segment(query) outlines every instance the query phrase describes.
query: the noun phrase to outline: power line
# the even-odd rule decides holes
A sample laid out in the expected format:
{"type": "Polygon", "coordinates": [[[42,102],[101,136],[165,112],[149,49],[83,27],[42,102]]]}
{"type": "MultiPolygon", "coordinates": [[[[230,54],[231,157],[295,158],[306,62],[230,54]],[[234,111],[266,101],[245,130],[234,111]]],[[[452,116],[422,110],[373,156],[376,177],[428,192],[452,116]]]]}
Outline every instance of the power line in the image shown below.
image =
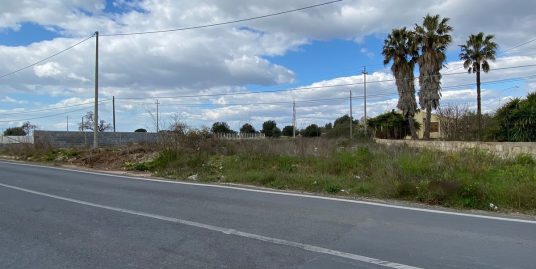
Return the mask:
{"type": "MultiPolygon", "coordinates": [[[[273,90],[250,92],[252,91],[245,92],[223,93],[206,94],[190,95],[166,96],[152,97],[135,97],[115,98],[118,100],[142,100],[158,98],[159,99],[167,99],[190,98],[205,97],[228,96],[244,95],[257,94],[270,93],[291,92],[312,89],[332,88],[362,85],[365,83],[363,82],[357,82],[353,83],[347,83],[330,85],[299,87],[289,89],[277,90],[273,90]]],[[[536,67],[536,64],[529,65],[523,65],[513,66],[498,68],[491,69],[490,72],[495,71],[511,69],[520,68],[532,67],[536,67]]],[[[387,79],[385,80],[367,81],[367,83],[374,83],[393,82],[398,79],[387,79]]],[[[442,76],[453,75],[467,74],[467,72],[462,72],[442,74],[442,76]]],[[[413,79],[418,79],[418,77],[414,77],[413,79]]],[[[406,79],[410,79],[412,78],[404,78],[406,79]]]]}
{"type": "Polygon", "coordinates": [[[535,39],[532,39],[528,41],[524,42],[509,48],[501,51],[501,53],[503,53],[507,52],[511,50],[513,50],[520,47],[533,42],[536,41],[536,37],[535,39]]]}
{"type": "MultiPolygon", "coordinates": [[[[2,113],[2,115],[11,115],[25,113],[29,114],[31,113],[47,111],[54,110],[59,110],[67,108],[75,107],[80,106],[84,106],[93,105],[92,101],[87,103],[82,103],[64,106],[59,106],[42,109],[34,110],[25,110],[14,112],[2,113]]],[[[110,100],[108,99],[104,99],[106,100],[99,101],[99,103],[109,102],[110,100]]]]}
{"type": "Polygon", "coordinates": [[[223,22],[194,26],[161,30],[144,31],[136,32],[125,33],[105,34],[101,34],[100,36],[110,37],[111,36],[121,36],[138,35],[151,34],[172,32],[189,30],[206,28],[225,25],[248,21],[256,20],[295,12],[332,4],[343,1],[341,0],[336,0],[313,5],[303,7],[284,11],[275,13],[252,17],[223,22]]]}
{"type": "MultiPolygon", "coordinates": [[[[158,97],[158,99],[175,99],[182,98],[203,97],[226,96],[237,95],[258,94],[267,93],[288,92],[302,90],[313,89],[330,88],[350,86],[360,85],[364,82],[359,82],[355,83],[349,83],[332,85],[314,86],[295,88],[290,89],[252,92],[221,93],[215,94],[193,95],[172,96],[164,97],[158,97]]],[[[30,113],[48,111],[73,107],[91,105],[90,103],[82,103],[67,106],[47,108],[43,109],[7,113],[3,113],[3,115],[12,115],[24,113],[30,113]]],[[[492,84],[510,82],[535,77],[536,75],[513,78],[483,82],[480,84],[492,84]]],[[[489,71],[529,67],[534,67],[535,65],[520,65],[518,66],[513,66],[493,69],[489,71]]],[[[471,83],[469,84],[462,84],[442,87],[442,89],[450,89],[475,85],[475,83],[471,83]]],[[[136,98],[115,98],[118,100],[136,100],[153,99],[157,97],[142,97],[136,98]]],[[[388,79],[390,80],[366,81],[370,83],[393,82],[396,79],[388,79]]],[[[451,73],[447,75],[467,74],[465,72],[460,72],[458,73],[451,73]]],[[[316,100],[303,100],[298,102],[312,102],[316,100]]],[[[99,102],[100,103],[108,102],[111,100],[107,99],[99,102]]],[[[361,98],[363,97],[357,96],[353,98],[361,98]]],[[[203,104],[206,105],[217,105],[215,104],[203,104]]],[[[395,94],[398,92],[394,92],[391,94],[395,94]]],[[[257,103],[260,104],[267,104],[265,103],[257,103]]],[[[243,104],[235,104],[238,105],[245,105],[243,104]]]]}
{"type": "Polygon", "coordinates": [[[0,121],[0,123],[14,122],[17,121],[26,121],[38,119],[54,117],[67,114],[70,113],[85,110],[88,108],[82,108],[80,109],[79,109],[63,112],[55,114],[48,115],[37,117],[30,118],[20,119],[4,120],[0,121]]]}
{"type": "Polygon", "coordinates": [[[68,47],[49,56],[33,63],[2,75],[0,75],[0,79],[2,79],[6,77],[14,74],[34,66],[48,60],[61,54],[67,51],[72,49],[77,46],[85,42],[90,39],[94,36],[94,34],[90,36],[68,47]]]}
{"type": "MultiPolygon", "coordinates": [[[[217,104],[219,103],[164,103],[159,106],[189,106],[194,107],[207,106],[207,108],[216,107],[246,106],[255,105],[267,105],[288,104],[292,104],[294,101],[275,101],[271,102],[242,103],[217,104]]],[[[529,78],[536,77],[536,75],[531,75],[531,76],[511,78],[498,80],[486,81],[481,82],[482,85],[495,84],[499,84],[503,83],[516,81],[529,78]]],[[[296,100],[295,103],[310,103],[314,102],[335,101],[347,100],[349,97],[340,97],[336,98],[311,99],[307,100],[296,100]]],[[[371,95],[367,95],[367,97],[382,97],[396,95],[399,93],[397,91],[387,92],[383,91],[379,91],[371,95]]],[[[441,89],[456,89],[475,85],[477,83],[470,83],[466,84],[461,84],[446,86],[441,87],[441,89]]],[[[353,99],[364,99],[364,95],[359,95],[351,97],[353,99]]],[[[138,102],[134,101],[134,103],[139,104],[145,104],[149,105],[155,103],[142,102],[138,102]]],[[[262,92],[254,92],[257,93],[264,93],[262,92]]]]}

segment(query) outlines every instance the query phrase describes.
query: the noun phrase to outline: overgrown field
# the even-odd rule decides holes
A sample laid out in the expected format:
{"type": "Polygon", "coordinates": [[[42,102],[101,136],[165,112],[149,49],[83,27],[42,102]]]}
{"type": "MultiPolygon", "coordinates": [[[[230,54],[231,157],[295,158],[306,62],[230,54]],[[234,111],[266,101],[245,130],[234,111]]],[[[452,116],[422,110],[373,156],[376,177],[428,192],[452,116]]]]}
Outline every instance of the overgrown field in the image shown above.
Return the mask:
{"type": "Polygon", "coordinates": [[[120,149],[110,149],[98,151],[67,149],[62,150],[4,149],[3,154],[15,155],[24,160],[69,163],[107,169],[146,171],[155,175],[171,179],[248,184],[257,186],[358,197],[368,197],[407,200],[449,207],[509,211],[536,212],[536,162],[528,156],[505,160],[478,151],[468,151],[457,153],[448,153],[403,147],[388,147],[369,142],[350,145],[349,141],[320,138],[291,140],[223,141],[199,137],[184,137],[157,146],[139,146],[120,149]]]}

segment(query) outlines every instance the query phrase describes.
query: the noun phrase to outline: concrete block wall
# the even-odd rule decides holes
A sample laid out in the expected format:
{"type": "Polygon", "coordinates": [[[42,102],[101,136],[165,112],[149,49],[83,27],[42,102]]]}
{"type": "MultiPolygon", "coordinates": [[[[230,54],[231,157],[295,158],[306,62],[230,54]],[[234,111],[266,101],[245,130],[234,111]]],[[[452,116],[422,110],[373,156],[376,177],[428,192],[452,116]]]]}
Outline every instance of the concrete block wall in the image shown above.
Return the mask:
{"type": "Polygon", "coordinates": [[[447,152],[450,151],[461,151],[465,149],[476,149],[494,154],[503,158],[512,158],[522,154],[526,154],[530,155],[534,158],[536,158],[536,142],[484,142],[462,141],[444,141],[398,140],[375,139],[377,143],[389,145],[406,145],[412,147],[433,149],[447,152]]]}
{"type": "Polygon", "coordinates": [[[17,144],[22,143],[29,144],[33,144],[34,142],[33,136],[0,136],[0,144],[17,144]]]}
{"type": "MultiPolygon", "coordinates": [[[[78,131],[74,132],[60,131],[36,131],[34,133],[34,140],[36,144],[47,144],[56,147],[61,147],[65,148],[72,147],[76,147],[93,146],[93,132],[82,132],[78,131]]],[[[153,142],[157,142],[160,134],[154,133],[118,132],[99,132],[99,146],[114,146],[125,145],[130,143],[153,142]]]]}

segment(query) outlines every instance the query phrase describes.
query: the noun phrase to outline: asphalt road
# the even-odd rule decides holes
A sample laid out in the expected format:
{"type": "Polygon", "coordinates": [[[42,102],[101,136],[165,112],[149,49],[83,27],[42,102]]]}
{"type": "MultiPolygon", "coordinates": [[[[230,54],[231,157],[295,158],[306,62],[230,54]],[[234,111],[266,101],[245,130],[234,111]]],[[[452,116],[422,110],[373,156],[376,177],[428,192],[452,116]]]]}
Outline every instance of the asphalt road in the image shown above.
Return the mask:
{"type": "Polygon", "coordinates": [[[162,182],[0,162],[0,268],[415,268],[536,268],[536,221],[495,218],[364,203],[216,186],[162,182]]]}

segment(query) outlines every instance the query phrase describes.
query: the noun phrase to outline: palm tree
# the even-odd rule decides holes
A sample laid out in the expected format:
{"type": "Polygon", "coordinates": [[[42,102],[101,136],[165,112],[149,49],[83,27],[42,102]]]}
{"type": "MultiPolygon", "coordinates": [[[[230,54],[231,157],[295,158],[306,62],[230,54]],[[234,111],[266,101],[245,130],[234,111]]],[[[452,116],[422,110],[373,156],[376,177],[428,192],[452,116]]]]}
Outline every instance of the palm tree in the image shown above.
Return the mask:
{"type": "Polygon", "coordinates": [[[384,42],[382,54],[384,55],[384,65],[386,65],[393,60],[391,71],[395,77],[397,89],[399,94],[399,98],[397,108],[401,110],[403,115],[408,121],[410,128],[412,139],[418,139],[414,122],[414,116],[417,109],[417,105],[415,97],[414,73],[414,69],[418,55],[418,45],[415,41],[415,34],[404,27],[399,29],[393,29],[384,42]]]}
{"type": "Polygon", "coordinates": [[[460,59],[464,61],[464,68],[468,70],[469,73],[476,73],[477,91],[477,116],[479,135],[481,131],[481,91],[480,72],[481,70],[487,73],[490,69],[488,60],[495,61],[497,45],[493,40],[495,35],[486,35],[482,32],[470,35],[465,44],[460,46],[461,48],[460,59]]]}
{"type": "Polygon", "coordinates": [[[424,134],[424,140],[430,139],[431,111],[439,106],[439,101],[441,97],[441,76],[440,72],[446,59],[445,51],[447,47],[453,40],[449,33],[454,29],[448,25],[449,18],[442,18],[438,15],[433,16],[427,15],[423,20],[422,25],[415,25],[415,32],[417,41],[420,45],[421,52],[418,61],[420,74],[419,79],[420,90],[418,94],[420,107],[426,110],[426,116],[424,134]]]}

